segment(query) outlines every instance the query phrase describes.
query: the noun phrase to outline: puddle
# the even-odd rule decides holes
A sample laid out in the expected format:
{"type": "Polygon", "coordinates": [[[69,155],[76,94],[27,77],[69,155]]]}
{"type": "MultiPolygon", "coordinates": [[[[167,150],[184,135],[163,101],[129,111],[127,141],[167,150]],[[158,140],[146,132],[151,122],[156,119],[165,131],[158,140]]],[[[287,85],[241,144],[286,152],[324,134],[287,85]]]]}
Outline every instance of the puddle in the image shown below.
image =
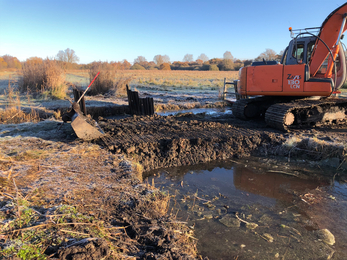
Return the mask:
{"type": "Polygon", "coordinates": [[[270,172],[269,168],[257,162],[247,165],[230,161],[186,167],[179,167],[153,171],[148,173],[147,181],[164,190],[173,196],[171,203],[171,212],[181,221],[187,221],[189,226],[194,228],[194,235],[198,240],[198,248],[201,255],[210,259],[346,259],[347,253],[347,183],[334,181],[303,179],[291,175],[290,169],[286,169],[287,174],[270,172]],[[335,237],[336,243],[332,245],[325,244],[318,235],[320,229],[328,229],[335,237]],[[255,229],[250,229],[254,223],[258,225],[255,229]]]}
{"type": "Polygon", "coordinates": [[[204,113],[205,115],[214,116],[229,114],[232,114],[232,112],[230,108],[198,108],[194,109],[190,109],[176,110],[169,111],[157,112],[158,115],[165,116],[181,114],[186,113],[190,113],[197,114],[204,113]]]}
{"type": "MultiPolygon", "coordinates": [[[[232,110],[229,108],[197,108],[195,109],[172,110],[159,112],[155,112],[155,114],[157,114],[161,116],[172,116],[180,114],[191,113],[195,114],[193,115],[200,114],[204,114],[213,118],[215,117],[219,117],[232,114],[232,110]]],[[[103,118],[110,119],[118,119],[116,120],[123,119],[131,116],[129,115],[116,115],[112,116],[106,116],[103,118]]]]}

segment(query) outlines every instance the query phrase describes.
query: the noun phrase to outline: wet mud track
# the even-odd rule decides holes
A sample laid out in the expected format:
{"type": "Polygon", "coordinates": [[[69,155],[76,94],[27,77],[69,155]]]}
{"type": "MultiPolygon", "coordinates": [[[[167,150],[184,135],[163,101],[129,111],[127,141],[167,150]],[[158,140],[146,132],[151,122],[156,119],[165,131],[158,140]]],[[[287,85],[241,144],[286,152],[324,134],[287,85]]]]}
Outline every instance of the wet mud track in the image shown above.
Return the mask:
{"type": "Polygon", "coordinates": [[[234,118],[207,118],[188,114],[179,116],[168,116],[166,117],[157,115],[144,117],[134,117],[118,120],[101,120],[99,123],[107,135],[103,140],[111,151],[118,154],[125,154],[142,165],[145,171],[154,169],[161,168],[185,165],[192,165],[217,160],[223,160],[235,157],[240,158],[256,153],[261,153],[266,155],[269,150],[281,144],[285,138],[281,133],[274,133],[270,128],[270,131],[258,124],[232,119],[234,118]]]}

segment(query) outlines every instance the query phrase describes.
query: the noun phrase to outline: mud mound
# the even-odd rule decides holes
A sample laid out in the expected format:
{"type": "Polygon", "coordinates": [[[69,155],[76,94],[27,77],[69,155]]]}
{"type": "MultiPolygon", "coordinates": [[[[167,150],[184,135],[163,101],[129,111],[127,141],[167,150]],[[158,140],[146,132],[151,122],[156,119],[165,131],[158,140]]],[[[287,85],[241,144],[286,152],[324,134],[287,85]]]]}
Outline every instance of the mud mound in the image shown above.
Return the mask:
{"type": "Polygon", "coordinates": [[[253,152],[260,148],[265,155],[267,150],[274,146],[278,146],[284,140],[282,136],[259,129],[254,129],[238,127],[230,124],[226,122],[222,123],[211,120],[197,120],[196,117],[184,116],[175,117],[171,116],[166,117],[155,115],[153,116],[128,118],[120,120],[104,120],[99,122],[100,125],[108,135],[103,140],[112,152],[125,154],[141,164],[145,170],[167,167],[196,164],[216,160],[223,160],[234,157],[241,157],[248,156],[253,152]]]}
{"type": "Polygon", "coordinates": [[[58,253],[59,259],[66,260],[71,260],[69,259],[78,260],[85,260],[102,259],[108,256],[110,252],[110,250],[107,244],[104,240],[100,239],[83,239],[71,245],[67,248],[61,249],[59,249],[58,253]]]}

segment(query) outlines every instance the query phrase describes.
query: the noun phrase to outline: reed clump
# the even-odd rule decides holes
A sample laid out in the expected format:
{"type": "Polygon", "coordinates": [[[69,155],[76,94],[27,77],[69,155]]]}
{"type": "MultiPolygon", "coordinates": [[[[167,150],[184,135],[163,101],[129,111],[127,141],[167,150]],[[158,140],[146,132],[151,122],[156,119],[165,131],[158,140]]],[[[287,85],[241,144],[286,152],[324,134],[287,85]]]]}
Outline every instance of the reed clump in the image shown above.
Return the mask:
{"type": "Polygon", "coordinates": [[[92,87],[89,91],[89,95],[107,94],[110,90],[114,88],[115,82],[115,70],[113,66],[108,63],[104,62],[94,62],[91,66],[89,73],[90,81],[92,81],[99,71],[100,73],[94,82],[92,87]]]}
{"type": "Polygon", "coordinates": [[[19,95],[19,93],[15,91],[11,84],[9,80],[9,84],[7,90],[5,90],[5,94],[7,102],[5,109],[0,110],[0,124],[16,124],[26,122],[36,122],[40,121],[39,115],[37,114],[35,110],[32,109],[30,113],[25,113],[21,108],[21,103],[19,95]]]}
{"type": "Polygon", "coordinates": [[[89,92],[90,95],[107,94],[115,95],[120,96],[126,95],[126,85],[131,81],[132,77],[122,77],[116,78],[116,69],[110,64],[106,62],[94,62],[90,68],[89,73],[90,81],[92,81],[99,71],[100,72],[99,76],[95,80],[89,92]]]}
{"type": "Polygon", "coordinates": [[[22,67],[22,80],[19,86],[20,92],[29,92],[33,94],[37,94],[51,97],[55,99],[64,99],[68,88],[65,81],[64,71],[57,61],[48,59],[43,60],[37,59],[27,60],[22,67]]]}

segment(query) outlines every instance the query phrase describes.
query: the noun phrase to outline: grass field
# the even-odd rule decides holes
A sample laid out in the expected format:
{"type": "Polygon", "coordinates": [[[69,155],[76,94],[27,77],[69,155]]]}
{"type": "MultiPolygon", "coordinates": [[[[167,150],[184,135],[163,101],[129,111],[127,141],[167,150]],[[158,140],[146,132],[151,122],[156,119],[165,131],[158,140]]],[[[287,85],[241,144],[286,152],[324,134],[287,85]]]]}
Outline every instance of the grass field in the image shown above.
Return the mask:
{"type": "MultiPolygon", "coordinates": [[[[214,88],[217,89],[223,86],[224,77],[229,81],[237,79],[238,73],[237,71],[174,71],[152,70],[119,70],[116,74],[116,78],[130,78],[131,80],[130,85],[137,86],[148,86],[152,85],[166,87],[174,87],[178,88],[183,87],[210,88],[214,88]]],[[[87,86],[90,81],[88,70],[71,70],[66,73],[66,81],[67,81],[79,86],[87,86]]]]}
{"type": "MultiPolygon", "coordinates": [[[[229,82],[238,78],[238,71],[174,71],[152,70],[118,70],[116,73],[116,79],[131,78],[130,85],[137,88],[146,87],[151,87],[158,90],[162,90],[166,91],[183,89],[182,90],[190,89],[198,91],[205,89],[218,90],[223,86],[224,78],[229,82]]],[[[89,72],[88,70],[69,70],[65,72],[65,81],[80,87],[86,87],[90,83],[89,72]]],[[[4,70],[0,71],[0,94],[3,94],[4,90],[8,87],[10,81],[12,87],[16,87],[20,78],[20,71],[10,69],[12,70],[4,70]]],[[[347,94],[347,84],[346,82],[340,90],[343,94],[347,94]]]]}

